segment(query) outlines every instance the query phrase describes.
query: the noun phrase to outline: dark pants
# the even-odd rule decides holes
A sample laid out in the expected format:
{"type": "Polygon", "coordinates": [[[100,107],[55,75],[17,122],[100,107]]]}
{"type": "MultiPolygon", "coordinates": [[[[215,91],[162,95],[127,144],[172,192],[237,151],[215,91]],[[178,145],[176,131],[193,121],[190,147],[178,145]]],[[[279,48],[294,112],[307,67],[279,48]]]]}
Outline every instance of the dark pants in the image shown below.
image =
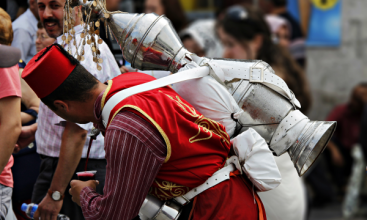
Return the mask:
{"type": "MultiPolygon", "coordinates": [[[[43,199],[46,195],[49,188],[57,166],[58,162],[58,158],[54,158],[41,155],[42,162],[41,160],[40,172],[36,182],[33,189],[32,199],[32,203],[39,204],[43,199]]],[[[70,186],[69,184],[65,191],[65,196],[63,201],[63,205],[60,213],[68,216],[72,220],[80,220],[84,219],[81,208],[75,203],[71,200],[71,196],[69,193],[70,186]]],[[[97,187],[97,192],[102,194],[105,181],[106,167],[107,164],[105,159],[89,159],[88,164],[88,170],[97,170],[96,179],[99,181],[99,185],[97,187]]],[[[77,179],[76,172],[84,171],[84,168],[86,159],[81,159],[73,176],[72,179],[77,179]]]]}

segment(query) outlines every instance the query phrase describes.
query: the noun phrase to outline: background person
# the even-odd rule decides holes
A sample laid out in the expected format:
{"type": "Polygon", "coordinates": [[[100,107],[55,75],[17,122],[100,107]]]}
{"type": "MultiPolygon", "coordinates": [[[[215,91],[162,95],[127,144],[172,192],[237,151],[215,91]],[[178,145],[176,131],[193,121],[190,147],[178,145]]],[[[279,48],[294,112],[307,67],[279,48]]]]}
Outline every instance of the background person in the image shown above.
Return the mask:
{"type": "MultiPolygon", "coordinates": [[[[38,127],[23,127],[21,136],[17,143],[23,147],[28,141],[32,140],[32,136],[36,131],[37,151],[40,155],[42,159],[40,173],[33,190],[32,202],[40,204],[35,215],[35,219],[41,218],[43,220],[55,219],[60,212],[68,216],[72,219],[84,219],[81,209],[71,199],[70,194],[66,193],[68,189],[70,180],[77,178],[75,172],[84,171],[85,160],[87,153],[89,138],[87,134],[93,127],[92,123],[82,125],[69,122],[64,123],[62,119],[52,112],[48,107],[41,103],[38,118],[38,127]]],[[[63,30],[63,11],[66,0],[37,0],[40,19],[49,37],[57,38],[57,42],[61,44],[66,48],[73,44],[73,40],[67,44],[63,44],[61,37],[63,30]]],[[[90,47],[85,47],[84,60],[80,63],[91,73],[98,79],[104,82],[120,74],[116,61],[107,45],[104,42],[98,46],[103,60],[101,71],[97,70],[97,67],[93,60],[92,52],[90,47]]],[[[106,164],[104,148],[104,140],[101,135],[93,143],[88,164],[88,169],[93,170],[97,170],[96,178],[101,183],[97,189],[102,194],[104,184],[106,164]]],[[[76,36],[77,46],[81,40],[80,35],[84,29],[81,25],[81,19],[77,16],[80,11],[80,7],[74,7],[72,15],[75,21],[74,28],[76,36]]],[[[71,52],[75,55],[75,47],[71,47],[71,52]]]]}
{"type": "Polygon", "coordinates": [[[291,41],[293,41],[300,38],[304,38],[304,36],[300,25],[296,20],[288,11],[287,6],[288,0],[259,0],[260,5],[259,3],[261,9],[267,14],[276,15],[281,17],[287,20],[291,26],[291,41]]]}
{"type": "Polygon", "coordinates": [[[0,7],[0,78],[1,76],[0,90],[0,170],[0,220],[7,219],[11,220],[15,218],[12,207],[12,196],[14,183],[11,169],[14,163],[13,155],[11,155],[14,150],[15,143],[20,133],[21,123],[20,107],[21,93],[20,79],[18,71],[18,62],[20,58],[20,52],[17,48],[9,47],[13,38],[13,35],[10,16],[0,7]]]}
{"type": "Polygon", "coordinates": [[[179,34],[184,47],[189,51],[196,54],[200,57],[216,58],[220,58],[223,53],[223,49],[221,44],[219,40],[215,34],[215,25],[216,21],[211,19],[202,19],[196,21],[189,25],[189,27],[181,31],[179,34]]]}
{"type": "MultiPolygon", "coordinates": [[[[252,59],[262,60],[266,62],[274,69],[275,73],[285,80],[289,87],[295,94],[297,98],[301,103],[302,107],[301,111],[307,111],[309,107],[310,103],[308,88],[308,84],[301,69],[284,49],[273,43],[271,32],[266,22],[263,14],[258,10],[240,5],[229,7],[224,17],[217,22],[217,33],[223,45],[224,49],[223,57],[233,59],[252,59]]],[[[304,220],[306,213],[306,197],[304,184],[298,175],[291,160],[287,153],[279,157],[274,157],[282,176],[282,183],[277,188],[270,191],[259,194],[264,204],[268,220],[278,219],[289,220],[304,220]],[[290,203],[291,205],[283,206],[290,203]]]]}
{"type": "Polygon", "coordinates": [[[37,0],[29,0],[29,9],[23,14],[14,21],[13,24],[14,39],[11,45],[21,50],[22,54],[21,59],[27,63],[36,53],[36,47],[35,43],[36,39],[37,25],[39,19],[38,12],[37,0]]]}
{"type": "Polygon", "coordinates": [[[224,47],[223,58],[240,59],[256,59],[265,61],[274,69],[275,73],[282,78],[293,92],[302,105],[301,112],[306,113],[310,107],[311,101],[308,82],[304,73],[298,64],[294,60],[286,50],[278,45],[274,44],[270,30],[266,22],[263,14],[259,11],[252,8],[240,6],[234,6],[228,9],[226,17],[218,21],[217,26],[217,33],[224,47]]]}
{"type": "Polygon", "coordinates": [[[353,162],[351,155],[351,149],[355,144],[360,143],[361,127],[362,118],[364,110],[367,91],[367,83],[359,83],[353,90],[351,94],[350,99],[347,103],[336,106],[331,112],[327,118],[327,120],[333,121],[337,121],[338,125],[332,139],[328,145],[328,152],[327,154],[329,163],[334,180],[338,187],[339,192],[343,193],[349,177],[350,175],[353,162]]]}
{"type": "Polygon", "coordinates": [[[291,27],[287,21],[287,20],[275,15],[266,15],[265,19],[269,26],[273,36],[273,42],[286,49],[289,49],[290,43],[290,39],[291,27]]]}
{"type": "Polygon", "coordinates": [[[144,7],[145,7],[144,12],[145,13],[155,13],[158,15],[163,15],[163,14],[171,21],[173,26],[177,33],[184,29],[187,25],[187,21],[185,13],[183,9],[179,0],[145,0],[144,7]]]}
{"type": "MultiPolygon", "coordinates": [[[[268,15],[285,19],[290,27],[288,31],[289,31],[289,38],[290,42],[288,49],[293,57],[302,68],[306,68],[306,46],[304,34],[299,23],[289,12],[287,6],[289,0],[259,0],[259,4],[261,9],[268,15]]],[[[282,31],[285,35],[285,30],[280,29],[277,31],[282,31]]]]}
{"type": "Polygon", "coordinates": [[[42,23],[40,22],[38,22],[37,27],[38,27],[37,34],[37,38],[35,42],[36,44],[36,49],[37,53],[39,52],[46,47],[49,46],[55,42],[56,38],[49,37],[42,23]]]}
{"type": "MultiPolygon", "coordinates": [[[[0,45],[0,74],[1,78],[0,89],[0,150],[1,151],[0,158],[0,220],[11,219],[15,219],[11,203],[11,198],[13,189],[13,178],[11,168],[13,166],[14,160],[11,154],[14,150],[14,147],[20,133],[21,127],[20,109],[21,95],[21,91],[20,80],[18,72],[18,61],[20,58],[20,50],[8,46],[0,45]]],[[[1,8],[0,13],[4,12],[1,8]]]]}

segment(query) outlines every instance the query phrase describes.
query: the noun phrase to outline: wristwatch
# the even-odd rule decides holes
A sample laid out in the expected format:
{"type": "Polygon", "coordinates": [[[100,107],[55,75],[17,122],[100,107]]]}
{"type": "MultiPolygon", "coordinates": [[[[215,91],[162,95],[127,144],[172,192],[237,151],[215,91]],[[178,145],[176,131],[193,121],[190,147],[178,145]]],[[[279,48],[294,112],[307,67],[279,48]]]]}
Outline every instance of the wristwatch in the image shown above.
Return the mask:
{"type": "Polygon", "coordinates": [[[63,200],[64,196],[65,195],[63,195],[58,191],[51,191],[49,188],[48,193],[50,196],[54,201],[58,201],[63,200]]]}

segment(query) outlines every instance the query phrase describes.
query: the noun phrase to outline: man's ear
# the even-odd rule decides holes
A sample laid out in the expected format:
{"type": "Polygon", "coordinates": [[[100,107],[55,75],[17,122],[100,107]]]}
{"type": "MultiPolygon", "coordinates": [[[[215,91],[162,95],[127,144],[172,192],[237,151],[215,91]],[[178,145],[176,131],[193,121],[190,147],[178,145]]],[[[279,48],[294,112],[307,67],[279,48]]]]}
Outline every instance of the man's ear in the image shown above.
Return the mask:
{"type": "Polygon", "coordinates": [[[68,103],[65,102],[60,100],[55,100],[54,103],[53,103],[56,108],[61,110],[64,111],[69,111],[69,107],[68,103]]]}

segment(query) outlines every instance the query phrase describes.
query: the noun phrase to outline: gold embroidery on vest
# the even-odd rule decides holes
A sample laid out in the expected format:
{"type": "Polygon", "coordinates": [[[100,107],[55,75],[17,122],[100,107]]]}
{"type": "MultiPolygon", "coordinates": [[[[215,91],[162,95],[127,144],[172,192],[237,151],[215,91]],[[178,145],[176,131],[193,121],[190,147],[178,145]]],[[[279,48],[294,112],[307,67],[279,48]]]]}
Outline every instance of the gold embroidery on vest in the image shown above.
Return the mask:
{"type": "Polygon", "coordinates": [[[169,181],[164,181],[158,182],[156,179],[154,182],[157,187],[151,187],[150,190],[149,194],[155,195],[158,198],[162,200],[167,200],[184,195],[185,194],[189,191],[189,188],[185,186],[178,185],[169,181]]]}
{"type": "MultiPolygon", "coordinates": [[[[229,144],[229,137],[227,133],[221,129],[219,123],[215,121],[198,114],[194,108],[189,106],[182,101],[178,95],[175,100],[171,95],[165,94],[168,97],[172,100],[185,112],[191,116],[198,119],[194,122],[194,123],[198,125],[198,133],[189,139],[190,144],[191,143],[207,140],[211,138],[213,133],[221,137],[229,144]],[[208,134],[209,136],[205,138],[196,138],[200,135],[202,131],[208,134]]],[[[164,94],[161,90],[158,91],[164,94]]]]}

